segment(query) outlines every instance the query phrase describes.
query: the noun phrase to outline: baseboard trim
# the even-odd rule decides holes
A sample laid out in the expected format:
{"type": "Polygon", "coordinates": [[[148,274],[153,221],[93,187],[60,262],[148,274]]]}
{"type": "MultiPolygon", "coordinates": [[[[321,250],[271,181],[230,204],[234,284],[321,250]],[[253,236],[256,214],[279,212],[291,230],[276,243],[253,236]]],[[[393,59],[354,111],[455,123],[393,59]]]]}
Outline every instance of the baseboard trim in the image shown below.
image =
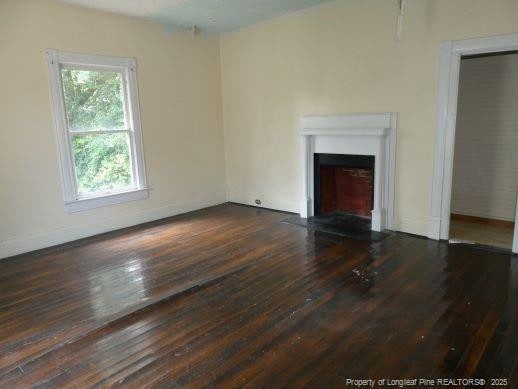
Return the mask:
{"type": "Polygon", "coordinates": [[[498,226],[501,227],[513,229],[514,227],[514,222],[512,221],[496,219],[484,217],[477,216],[467,215],[452,213],[451,215],[451,219],[454,220],[470,222],[488,225],[498,226]]]}
{"type": "Polygon", "coordinates": [[[293,212],[270,208],[265,207],[261,206],[247,204],[229,201],[227,203],[242,207],[255,208],[259,210],[261,209],[264,210],[280,213],[284,213],[288,215],[300,215],[298,214],[293,212]]]}
{"type": "Polygon", "coordinates": [[[226,197],[223,193],[215,196],[197,199],[185,202],[140,211],[120,217],[106,219],[87,224],[80,225],[42,232],[37,234],[9,239],[0,242],[0,259],[3,259],[25,253],[73,241],[116,230],[189,212],[216,205],[221,204],[226,202],[226,197]]]}
{"type": "Polygon", "coordinates": [[[284,200],[286,199],[271,197],[267,197],[259,195],[245,194],[233,192],[229,192],[227,199],[230,202],[254,206],[256,207],[276,210],[299,214],[300,210],[300,202],[298,201],[284,200]],[[262,202],[259,204],[255,203],[256,199],[258,199],[262,202]]]}

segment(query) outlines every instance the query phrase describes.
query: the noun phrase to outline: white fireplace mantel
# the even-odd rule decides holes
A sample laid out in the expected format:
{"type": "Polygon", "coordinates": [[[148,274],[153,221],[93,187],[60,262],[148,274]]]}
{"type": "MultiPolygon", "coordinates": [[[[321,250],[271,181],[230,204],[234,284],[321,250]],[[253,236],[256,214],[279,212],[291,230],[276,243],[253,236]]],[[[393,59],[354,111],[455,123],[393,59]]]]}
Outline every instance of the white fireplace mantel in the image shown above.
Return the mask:
{"type": "Polygon", "coordinates": [[[386,229],[393,229],[394,223],[395,154],[396,150],[396,113],[376,113],[374,114],[359,114],[328,116],[305,116],[300,119],[299,135],[301,135],[302,190],[300,214],[303,218],[314,216],[314,153],[323,153],[361,155],[375,156],[374,179],[374,201],[372,213],[372,230],[379,231],[386,229]]]}

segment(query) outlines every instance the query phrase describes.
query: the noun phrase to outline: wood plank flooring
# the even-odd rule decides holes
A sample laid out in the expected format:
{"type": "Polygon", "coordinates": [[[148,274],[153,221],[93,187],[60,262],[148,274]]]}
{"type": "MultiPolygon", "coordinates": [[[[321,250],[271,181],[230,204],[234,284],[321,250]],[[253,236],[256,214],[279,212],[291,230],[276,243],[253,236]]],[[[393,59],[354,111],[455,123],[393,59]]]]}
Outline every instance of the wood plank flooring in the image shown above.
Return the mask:
{"type": "Polygon", "coordinates": [[[455,239],[475,242],[476,243],[510,250],[512,249],[514,230],[514,224],[510,222],[510,225],[497,225],[485,223],[479,222],[481,221],[465,219],[467,220],[452,219],[450,222],[450,238],[455,239]]]}
{"type": "Polygon", "coordinates": [[[40,386],[47,387],[75,387],[125,385],[134,387],[263,386],[343,386],[346,378],[504,378],[518,386],[518,257],[431,241],[402,234],[392,234],[376,244],[312,232],[298,226],[282,223],[289,214],[230,204],[225,204],[174,218],[0,261],[0,387],[40,386]]]}

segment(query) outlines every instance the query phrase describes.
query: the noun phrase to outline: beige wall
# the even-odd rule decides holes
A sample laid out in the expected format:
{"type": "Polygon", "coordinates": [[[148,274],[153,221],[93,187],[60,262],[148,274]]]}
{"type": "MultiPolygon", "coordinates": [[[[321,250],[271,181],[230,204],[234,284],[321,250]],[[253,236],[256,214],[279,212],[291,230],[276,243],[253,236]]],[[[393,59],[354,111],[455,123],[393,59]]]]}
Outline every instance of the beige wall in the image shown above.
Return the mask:
{"type": "Polygon", "coordinates": [[[435,123],[438,49],[440,41],[518,32],[518,2],[514,0],[408,0],[402,38],[398,43],[394,40],[396,0],[341,0],[218,37],[193,36],[181,32],[167,33],[160,24],[66,5],[52,0],[0,0],[0,84],[4,93],[0,94],[0,146],[0,257],[34,249],[222,202],[228,189],[230,200],[252,204],[257,197],[268,207],[297,211],[300,198],[300,169],[297,124],[300,115],[392,111],[398,113],[398,131],[396,208],[398,229],[421,234],[427,230],[435,123]],[[150,199],[68,215],[64,210],[53,123],[47,68],[44,52],[45,48],[137,58],[143,134],[148,178],[151,189],[150,199]]]}
{"type": "Polygon", "coordinates": [[[454,159],[451,213],[514,221],[518,187],[518,54],[467,59],[461,61],[454,159]]]}
{"type": "Polygon", "coordinates": [[[443,41],[518,32],[518,0],[408,0],[401,41],[395,42],[396,0],[340,0],[332,3],[287,16],[226,35],[221,39],[222,86],[227,176],[230,199],[247,203],[259,197],[266,206],[296,211],[300,197],[300,165],[297,126],[299,116],[311,114],[333,114],[367,112],[398,112],[398,128],[396,194],[396,222],[399,230],[420,234],[427,233],[436,120],[436,99],[439,43],[443,41]]]}
{"type": "Polygon", "coordinates": [[[187,33],[168,33],[159,24],[71,6],[48,0],[0,0],[0,119],[0,257],[49,245],[225,201],[225,183],[220,83],[220,58],[218,38],[193,37],[187,33]],[[69,215],[64,210],[55,139],[45,48],[137,58],[143,136],[148,179],[151,190],[149,199],[69,215]]]}

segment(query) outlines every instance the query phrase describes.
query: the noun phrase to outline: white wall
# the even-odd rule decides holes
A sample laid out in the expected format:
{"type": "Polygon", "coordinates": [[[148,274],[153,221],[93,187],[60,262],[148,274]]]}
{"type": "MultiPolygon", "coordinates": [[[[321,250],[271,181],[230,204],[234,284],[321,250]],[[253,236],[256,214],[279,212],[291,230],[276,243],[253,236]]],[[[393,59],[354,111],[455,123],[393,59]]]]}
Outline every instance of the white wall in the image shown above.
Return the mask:
{"type": "Polygon", "coordinates": [[[468,59],[462,59],[461,65],[454,159],[454,174],[452,192],[452,213],[513,221],[515,217],[516,198],[518,189],[518,54],[468,59]]]}
{"type": "Polygon", "coordinates": [[[219,39],[178,32],[168,33],[161,25],[143,20],[85,9],[49,0],[0,0],[0,119],[0,257],[6,256],[182,212],[225,201],[224,153],[221,106],[219,39]],[[68,215],[64,208],[52,114],[45,48],[137,58],[138,76],[145,157],[149,183],[151,190],[149,199],[68,215]]]}
{"type": "Polygon", "coordinates": [[[396,180],[396,222],[398,230],[427,235],[436,120],[439,45],[443,41],[518,32],[518,0],[413,0],[407,2],[401,41],[395,41],[397,0],[340,0],[244,29],[224,36],[221,41],[222,82],[226,159],[229,193],[232,200],[250,202],[259,197],[268,206],[297,211],[300,198],[300,162],[297,126],[300,115],[312,115],[369,112],[398,112],[398,130],[396,180]]]}

